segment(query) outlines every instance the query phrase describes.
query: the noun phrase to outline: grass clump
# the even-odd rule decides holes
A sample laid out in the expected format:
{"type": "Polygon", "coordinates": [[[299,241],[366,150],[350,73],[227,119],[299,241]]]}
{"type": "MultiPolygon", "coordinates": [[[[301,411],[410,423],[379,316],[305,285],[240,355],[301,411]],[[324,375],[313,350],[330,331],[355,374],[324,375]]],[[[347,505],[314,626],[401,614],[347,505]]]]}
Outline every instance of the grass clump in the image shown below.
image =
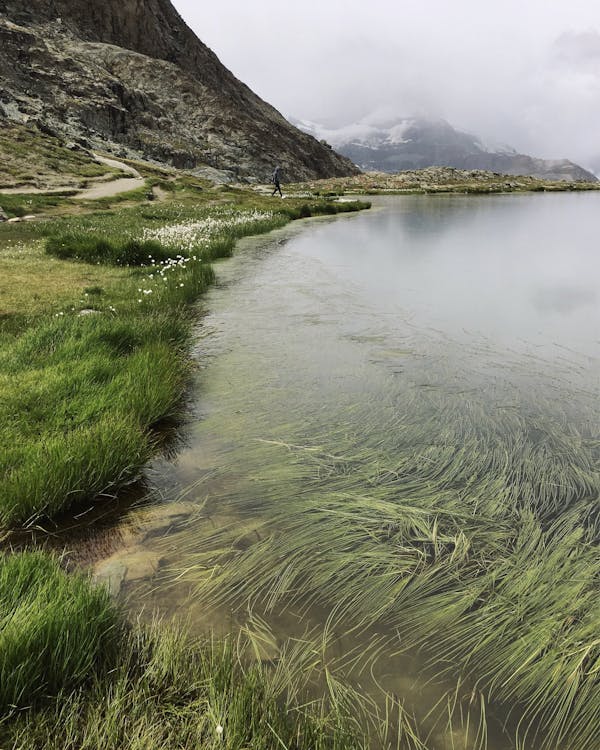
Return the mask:
{"type": "Polygon", "coordinates": [[[0,559],[0,747],[85,750],[138,747],[146,750],[255,747],[264,750],[289,747],[335,750],[367,747],[364,731],[369,715],[353,692],[341,684],[319,653],[319,643],[309,639],[292,641],[282,645],[276,665],[257,657],[259,642],[255,633],[247,630],[237,637],[216,638],[208,634],[192,640],[179,627],[156,624],[126,626],[104,589],[93,587],[85,577],[66,575],[55,559],[39,552],[13,554],[0,559]],[[308,685],[328,670],[333,688],[325,698],[309,697],[308,685]]]}
{"type": "Polygon", "coordinates": [[[304,202],[297,205],[282,208],[281,212],[292,220],[317,216],[332,215],[366,209],[370,208],[371,203],[363,201],[346,201],[342,202],[327,200],[322,200],[309,203],[304,202]]]}
{"type": "Polygon", "coordinates": [[[126,239],[122,241],[86,233],[68,234],[49,237],[46,241],[46,252],[58,258],[79,260],[89,263],[130,266],[135,266],[147,264],[151,258],[161,261],[167,260],[172,254],[157,241],[151,240],[126,239]]]}
{"type": "MultiPolygon", "coordinates": [[[[190,330],[185,322],[164,313],[133,309],[128,315],[60,316],[42,325],[30,329],[0,354],[0,398],[3,408],[3,418],[0,430],[2,489],[0,493],[0,519],[4,525],[23,524],[42,515],[52,516],[80,501],[129,480],[150,455],[154,446],[153,429],[159,422],[178,415],[186,385],[188,369],[186,347],[190,330]]],[[[159,304],[171,305],[197,295],[197,284],[207,284],[212,279],[208,266],[205,275],[196,280],[190,275],[191,288],[177,286],[164,290],[159,304]]]]}
{"type": "Polygon", "coordinates": [[[116,610],[105,590],[91,587],[86,579],[77,575],[67,575],[59,566],[57,560],[39,552],[0,555],[0,718],[16,710],[38,705],[42,700],[71,690],[86,681],[100,664],[108,664],[114,655],[118,618],[116,610]]]}
{"type": "Polygon", "coordinates": [[[117,667],[109,677],[104,675],[85,693],[63,695],[45,710],[21,718],[5,730],[6,739],[14,746],[22,748],[75,749],[142,747],[152,750],[168,748],[231,748],[252,747],[267,750],[284,747],[337,748],[357,748],[365,746],[352,730],[350,719],[345,729],[342,717],[324,709],[322,715],[316,706],[297,711],[276,689],[272,676],[258,664],[244,666],[237,656],[236,644],[229,640],[203,640],[192,643],[180,631],[134,630],[122,647],[122,654],[117,667]]]}
{"type": "Polygon", "coordinates": [[[9,194],[0,192],[0,205],[6,212],[9,217],[22,217],[26,215],[31,215],[42,212],[48,209],[72,204],[72,197],[76,191],[57,191],[52,193],[37,194],[33,193],[14,193],[9,194]]]}

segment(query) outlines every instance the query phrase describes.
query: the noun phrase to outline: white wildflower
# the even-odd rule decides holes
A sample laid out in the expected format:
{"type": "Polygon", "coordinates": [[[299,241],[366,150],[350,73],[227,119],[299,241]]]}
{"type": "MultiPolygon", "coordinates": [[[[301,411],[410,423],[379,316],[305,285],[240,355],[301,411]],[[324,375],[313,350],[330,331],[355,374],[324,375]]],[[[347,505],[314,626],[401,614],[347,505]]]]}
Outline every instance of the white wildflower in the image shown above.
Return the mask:
{"type": "MultiPolygon", "coordinates": [[[[205,246],[220,233],[237,226],[247,225],[272,218],[274,213],[256,210],[242,211],[233,211],[229,209],[225,209],[213,215],[199,220],[189,220],[155,229],[144,228],[142,235],[143,240],[158,240],[164,245],[177,247],[179,249],[189,252],[196,248],[205,246]]],[[[190,260],[179,253],[174,261],[180,260],[186,262],[190,260]]]]}

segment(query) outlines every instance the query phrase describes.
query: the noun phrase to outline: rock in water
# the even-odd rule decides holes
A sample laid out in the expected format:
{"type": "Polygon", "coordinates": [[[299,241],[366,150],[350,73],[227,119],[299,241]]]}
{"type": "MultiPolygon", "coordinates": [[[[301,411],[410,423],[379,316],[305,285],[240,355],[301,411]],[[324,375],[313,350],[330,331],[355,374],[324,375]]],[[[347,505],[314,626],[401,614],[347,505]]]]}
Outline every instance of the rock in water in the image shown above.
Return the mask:
{"type": "Polygon", "coordinates": [[[111,596],[117,596],[120,592],[124,580],[127,573],[127,566],[119,559],[114,559],[110,558],[97,566],[93,573],[93,581],[98,584],[105,585],[108,589],[111,596]]]}

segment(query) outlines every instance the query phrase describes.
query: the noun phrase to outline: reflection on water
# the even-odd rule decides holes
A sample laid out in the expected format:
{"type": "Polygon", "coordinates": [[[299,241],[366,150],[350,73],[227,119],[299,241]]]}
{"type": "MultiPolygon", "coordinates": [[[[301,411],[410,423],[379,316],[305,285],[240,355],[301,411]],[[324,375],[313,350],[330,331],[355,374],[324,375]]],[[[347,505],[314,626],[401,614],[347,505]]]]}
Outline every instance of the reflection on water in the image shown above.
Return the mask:
{"type": "Polygon", "coordinates": [[[370,301],[376,299],[382,313],[397,305],[413,317],[417,324],[439,328],[457,337],[463,329],[511,346],[523,339],[534,345],[558,343],[588,350],[592,342],[597,347],[600,329],[600,303],[596,294],[600,272],[600,256],[597,252],[596,195],[514,195],[491,197],[442,196],[431,200],[416,196],[388,202],[388,209],[375,218],[362,216],[353,222],[341,223],[319,233],[314,243],[310,233],[299,239],[298,251],[327,263],[342,279],[356,281],[370,301]]]}
{"type": "Polygon", "coordinates": [[[593,313],[598,301],[597,289],[592,283],[587,286],[583,284],[570,286],[562,284],[557,284],[553,286],[549,286],[535,290],[533,294],[533,301],[534,305],[540,313],[547,313],[568,314],[581,308],[590,308],[593,313]]]}
{"type": "MultiPolygon", "coordinates": [[[[235,259],[218,266],[219,286],[208,294],[196,350],[199,366],[195,412],[184,433],[186,445],[173,460],[157,460],[147,472],[167,506],[177,499],[182,515],[161,513],[157,525],[141,517],[134,545],[112,556],[113,574],[122,579],[131,606],[187,616],[199,627],[230,628],[245,622],[250,607],[267,620],[278,638],[329,622],[341,651],[386,644],[372,678],[359,678],[367,691],[376,683],[401,696],[420,717],[456,687],[456,674],[449,666],[442,680],[439,667],[402,617],[411,607],[398,579],[389,577],[405,553],[393,514],[426,511],[441,518],[432,538],[413,540],[424,565],[459,548],[444,523],[444,512],[468,529],[474,520],[471,545],[512,534],[513,521],[526,505],[543,525],[562,511],[587,503],[597,478],[597,453],[587,443],[597,438],[598,354],[600,307],[596,290],[600,264],[593,237],[597,195],[378,198],[374,211],[334,220],[321,220],[243,242],[235,259]],[[356,589],[346,593],[344,575],[352,577],[356,589]]],[[[431,748],[474,747],[474,741],[437,729],[429,740],[431,748]]],[[[500,750],[511,745],[490,718],[490,748],[500,750]]],[[[467,678],[459,689],[467,713],[477,691],[467,678]]]]}

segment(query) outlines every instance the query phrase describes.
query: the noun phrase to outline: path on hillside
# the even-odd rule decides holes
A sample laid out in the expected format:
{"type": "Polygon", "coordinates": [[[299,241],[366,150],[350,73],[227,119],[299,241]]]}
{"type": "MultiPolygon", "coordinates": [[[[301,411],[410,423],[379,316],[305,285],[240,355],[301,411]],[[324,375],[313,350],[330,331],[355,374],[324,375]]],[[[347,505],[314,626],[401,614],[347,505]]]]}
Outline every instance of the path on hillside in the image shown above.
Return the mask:
{"type": "MultiPolygon", "coordinates": [[[[146,183],[141,174],[133,167],[117,160],[93,154],[95,161],[118,170],[131,176],[114,179],[101,178],[92,182],[90,186],[82,190],[77,191],[73,197],[77,199],[90,200],[115,196],[115,195],[142,187],[146,183]]],[[[20,187],[0,189],[0,193],[9,195],[24,194],[50,194],[73,190],[73,185],[56,186],[51,188],[20,187]]]]}
{"type": "Polygon", "coordinates": [[[98,183],[77,193],[74,197],[78,199],[90,200],[115,196],[115,195],[142,187],[145,183],[145,180],[137,170],[131,166],[116,160],[94,154],[96,161],[110,167],[118,169],[132,176],[98,183]]]}

